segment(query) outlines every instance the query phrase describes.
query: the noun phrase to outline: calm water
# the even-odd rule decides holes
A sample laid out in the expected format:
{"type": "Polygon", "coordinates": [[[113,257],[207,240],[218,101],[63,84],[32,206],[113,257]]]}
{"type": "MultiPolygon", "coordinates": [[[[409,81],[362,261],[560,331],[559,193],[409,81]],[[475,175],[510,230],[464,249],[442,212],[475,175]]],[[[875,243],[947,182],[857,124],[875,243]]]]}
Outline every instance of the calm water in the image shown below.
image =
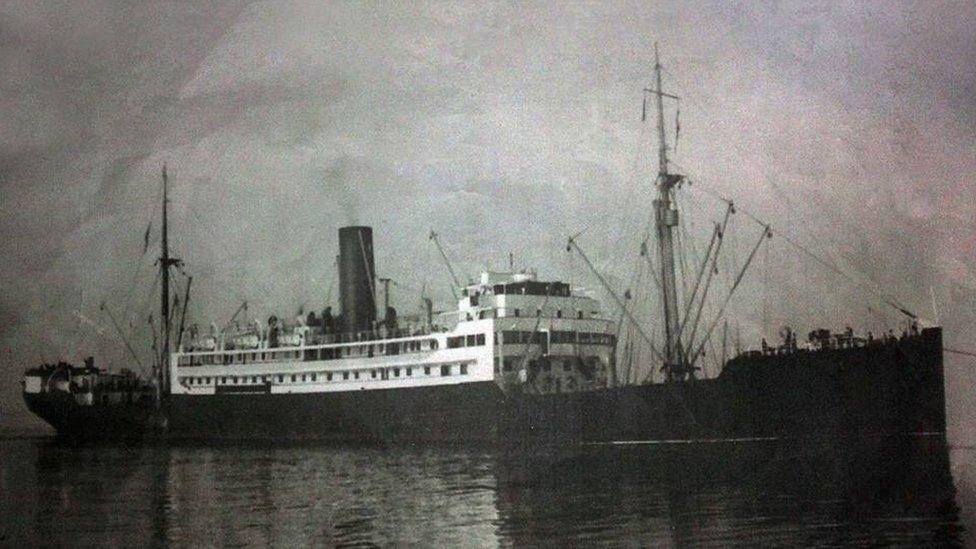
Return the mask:
{"type": "Polygon", "coordinates": [[[307,447],[70,447],[45,439],[0,439],[0,545],[21,545],[389,545],[393,543],[430,546],[559,545],[607,542],[661,546],[744,545],[784,546],[858,544],[951,546],[965,543],[966,496],[954,487],[952,472],[973,457],[973,450],[951,450],[928,439],[884,443],[842,453],[831,447],[799,447],[775,442],[604,447],[508,452],[483,449],[307,447]]]}

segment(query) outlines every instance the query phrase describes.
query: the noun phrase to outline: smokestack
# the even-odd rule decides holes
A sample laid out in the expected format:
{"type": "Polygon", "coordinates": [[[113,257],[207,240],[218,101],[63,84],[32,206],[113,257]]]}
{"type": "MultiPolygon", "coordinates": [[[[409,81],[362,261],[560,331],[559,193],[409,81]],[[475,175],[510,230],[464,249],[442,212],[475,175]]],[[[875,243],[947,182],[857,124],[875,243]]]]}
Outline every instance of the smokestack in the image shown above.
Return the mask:
{"type": "Polygon", "coordinates": [[[376,319],[375,290],[374,284],[375,276],[372,235],[372,228],[364,226],[351,226],[339,228],[339,242],[340,246],[339,265],[340,302],[342,315],[341,330],[347,333],[371,330],[376,319]]]}

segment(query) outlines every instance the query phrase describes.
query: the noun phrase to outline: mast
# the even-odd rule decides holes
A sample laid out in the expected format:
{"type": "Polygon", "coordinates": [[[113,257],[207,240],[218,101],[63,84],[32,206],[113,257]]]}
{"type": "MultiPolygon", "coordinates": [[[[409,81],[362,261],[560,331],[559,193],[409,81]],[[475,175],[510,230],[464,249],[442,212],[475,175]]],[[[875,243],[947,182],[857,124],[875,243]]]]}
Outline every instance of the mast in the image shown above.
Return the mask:
{"type": "Polygon", "coordinates": [[[170,288],[169,271],[171,266],[182,264],[179,259],[171,258],[169,254],[168,237],[168,178],[165,163],[162,169],[163,192],[162,209],[161,252],[159,260],[161,279],[161,304],[162,336],[160,368],[158,373],[159,393],[164,396],[168,391],[168,379],[170,344],[170,315],[169,292],[170,288]]]}
{"type": "Polygon", "coordinates": [[[665,320],[664,370],[669,381],[685,379],[686,370],[680,339],[673,234],[673,229],[678,223],[678,212],[673,206],[673,190],[683,180],[683,176],[669,172],[667,153],[668,149],[665,132],[663,98],[667,97],[677,99],[676,96],[664,93],[662,87],[661,66],[659,59],[657,43],[655,43],[655,67],[656,89],[646,91],[656,95],[659,168],[657,181],[658,197],[654,200],[655,220],[658,239],[661,274],[663,311],[665,320]]]}

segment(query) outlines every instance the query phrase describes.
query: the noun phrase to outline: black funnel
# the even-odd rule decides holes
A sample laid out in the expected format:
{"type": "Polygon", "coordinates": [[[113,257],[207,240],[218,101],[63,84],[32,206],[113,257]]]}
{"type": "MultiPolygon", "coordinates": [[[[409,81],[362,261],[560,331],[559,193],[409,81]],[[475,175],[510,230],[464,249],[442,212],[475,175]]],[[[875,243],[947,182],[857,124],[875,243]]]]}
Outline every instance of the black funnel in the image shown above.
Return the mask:
{"type": "Polygon", "coordinates": [[[346,333],[371,330],[376,319],[375,292],[375,271],[372,236],[372,228],[364,226],[350,226],[339,229],[339,242],[340,246],[339,265],[340,302],[342,315],[341,330],[346,333]]]}

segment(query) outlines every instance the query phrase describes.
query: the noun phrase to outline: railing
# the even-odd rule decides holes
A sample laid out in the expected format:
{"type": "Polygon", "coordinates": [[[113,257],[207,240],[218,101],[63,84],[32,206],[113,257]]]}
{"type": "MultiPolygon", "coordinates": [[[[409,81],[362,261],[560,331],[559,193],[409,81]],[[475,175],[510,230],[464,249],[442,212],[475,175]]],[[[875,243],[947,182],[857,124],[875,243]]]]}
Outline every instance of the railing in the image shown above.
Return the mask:
{"type": "Polygon", "coordinates": [[[307,361],[386,356],[436,351],[440,346],[437,339],[426,335],[414,335],[397,339],[367,340],[344,343],[331,343],[286,347],[264,347],[252,349],[228,349],[211,351],[175,353],[178,366],[228,365],[234,364],[263,363],[300,360],[307,361]]]}

